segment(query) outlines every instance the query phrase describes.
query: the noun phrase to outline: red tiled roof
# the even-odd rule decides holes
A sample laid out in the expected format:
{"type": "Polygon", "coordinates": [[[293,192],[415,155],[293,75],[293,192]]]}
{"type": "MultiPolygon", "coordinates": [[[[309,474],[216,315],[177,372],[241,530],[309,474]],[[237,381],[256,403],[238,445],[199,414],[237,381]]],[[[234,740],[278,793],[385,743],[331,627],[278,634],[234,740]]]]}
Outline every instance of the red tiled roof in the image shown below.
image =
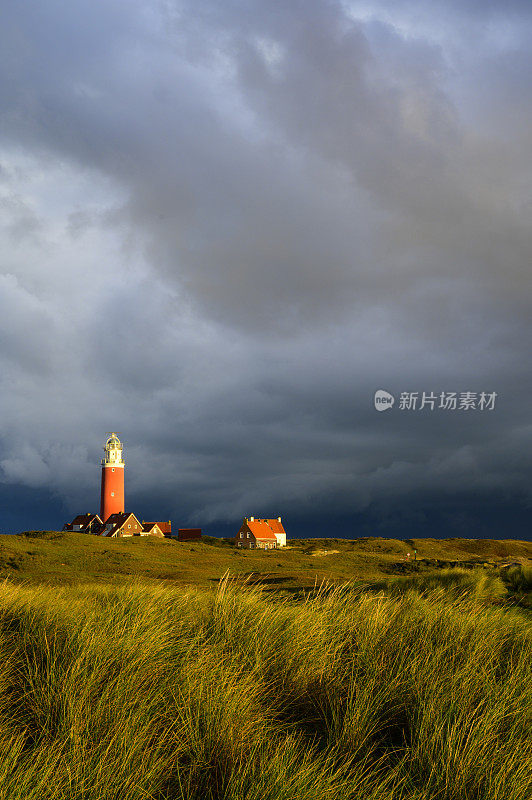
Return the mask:
{"type": "Polygon", "coordinates": [[[246,524],[256,539],[265,540],[276,540],[274,532],[266,520],[256,520],[252,521],[248,519],[246,524]]]}
{"type": "Polygon", "coordinates": [[[274,533],[285,533],[284,527],[283,526],[281,522],[277,519],[267,519],[266,521],[274,533]]]}

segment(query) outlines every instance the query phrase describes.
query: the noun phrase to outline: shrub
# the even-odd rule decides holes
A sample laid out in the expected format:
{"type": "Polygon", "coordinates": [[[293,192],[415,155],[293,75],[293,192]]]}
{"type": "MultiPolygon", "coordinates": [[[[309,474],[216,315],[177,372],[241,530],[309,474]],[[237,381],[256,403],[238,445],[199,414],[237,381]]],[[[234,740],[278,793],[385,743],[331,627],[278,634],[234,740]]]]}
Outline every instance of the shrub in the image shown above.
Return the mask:
{"type": "Polygon", "coordinates": [[[64,532],[60,531],[44,530],[29,530],[27,531],[23,531],[18,535],[30,538],[41,538],[49,540],[64,538],[64,532]]]}

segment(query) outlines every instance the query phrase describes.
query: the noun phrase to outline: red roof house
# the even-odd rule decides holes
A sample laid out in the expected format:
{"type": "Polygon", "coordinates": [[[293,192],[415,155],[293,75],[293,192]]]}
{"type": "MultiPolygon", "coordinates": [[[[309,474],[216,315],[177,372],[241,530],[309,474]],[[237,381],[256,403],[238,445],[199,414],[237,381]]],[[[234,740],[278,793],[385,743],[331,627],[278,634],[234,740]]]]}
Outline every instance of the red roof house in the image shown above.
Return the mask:
{"type": "Polygon", "coordinates": [[[273,549],[286,545],[286,535],[280,517],[276,519],[265,519],[251,517],[245,518],[235,537],[235,545],[240,548],[255,549],[273,549]]]}

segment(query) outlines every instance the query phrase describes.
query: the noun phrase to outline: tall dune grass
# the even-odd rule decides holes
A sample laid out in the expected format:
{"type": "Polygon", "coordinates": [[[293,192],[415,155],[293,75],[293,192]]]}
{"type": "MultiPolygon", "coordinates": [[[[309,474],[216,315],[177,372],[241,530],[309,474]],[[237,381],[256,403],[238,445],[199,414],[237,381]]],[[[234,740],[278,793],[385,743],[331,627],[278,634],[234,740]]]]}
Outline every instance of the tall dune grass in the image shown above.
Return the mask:
{"type": "Polygon", "coordinates": [[[179,590],[138,583],[124,589],[94,585],[65,590],[0,585],[0,800],[216,800],[476,800],[525,800],[532,796],[532,627],[527,621],[486,606],[484,589],[455,592],[452,586],[403,586],[403,591],[377,594],[346,588],[318,590],[301,603],[264,598],[259,589],[240,588],[225,579],[216,592],[179,590]]]}
{"type": "Polygon", "coordinates": [[[503,576],[504,580],[508,585],[511,591],[515,594],[526,594],[532,592],[532,566],[517,565],[519,566],[513,566],[503,571],[503,576]]]}
{"type": "Polygon", "coordinates": [[[395,595],[403,593],[408,590],[415,590],[427,597],[440,596],[449,600],[459,600],[492,601],[506,597],[507,591],[505,585],[498,572],[487,572],[482,569],[449,568],[430,572],[395,578],[383,583],[388,593],[395,595]]]}

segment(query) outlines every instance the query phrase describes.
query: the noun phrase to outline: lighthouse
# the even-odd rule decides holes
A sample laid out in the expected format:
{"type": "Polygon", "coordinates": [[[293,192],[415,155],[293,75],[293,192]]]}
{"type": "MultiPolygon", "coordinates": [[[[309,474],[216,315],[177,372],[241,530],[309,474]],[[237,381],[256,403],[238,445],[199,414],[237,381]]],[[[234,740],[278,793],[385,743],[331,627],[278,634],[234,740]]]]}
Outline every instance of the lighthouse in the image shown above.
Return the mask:
{"type": "Polygon", "coordinates": [[[116,432],[111,432],[104,448],[105,456],[102,462],[100,519],[105,523],[111,514],[125,512],[124,487],[124,463],[122,455],[123,446],[116,432]]]}

